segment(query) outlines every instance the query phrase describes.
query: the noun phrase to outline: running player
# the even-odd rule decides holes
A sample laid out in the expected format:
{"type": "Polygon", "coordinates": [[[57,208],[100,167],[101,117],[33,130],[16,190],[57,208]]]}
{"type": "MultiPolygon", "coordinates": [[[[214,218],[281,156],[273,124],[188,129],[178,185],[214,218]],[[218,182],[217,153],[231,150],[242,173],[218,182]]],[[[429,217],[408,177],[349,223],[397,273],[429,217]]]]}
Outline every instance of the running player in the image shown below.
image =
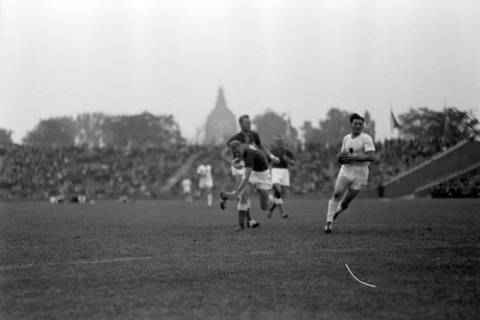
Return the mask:
{"type": "Polygon", "coordinates": [[[342,164],[335,183],[333,196],[329,201],[325,229],[325,233],[331,233],[333,230],[332,226],[334,220],[338,217],[340,213],[347,209],[350,203],[367,184],[369,171],[369,162],[374,161],[375,157],[375,147],[371,136],[363,132],[364,122],[364,118],[355,113],[350,116],[351,129],[351,133],[343,138],[341,150],[337,157],[338,162],[342,164]]]}
{"type": "Polygon", "coordinates": [[[289,166],[293,166],[295,162],[293,155],[291,151],[285,148],[284,143],[284,138],[280,135],[275,135],[275,143],[270,152],[281,160],[277,163],[273,163],[271,171],[273,187],[274,201],[274,205],[268,215],[269,219],[271,217],[273,212],[276,207],[278,207],[283,218],[288,218],[288,214],[284,212],[283,205],[286,192],[286,188],[290,187],[290,176],[288,168],[289,166]]]}
{"type": "Polygon", "coordinates": [[[198,199],[202,194],[206,193],[207,195],[207,205],[210,206],[212,205],[212,196],[213,180],[211,170],[211,166],[212,165],[203,163],[198,166],[197,171],[199,178],[197,196],[198,199]]]}
{"type": "MultiPolygon", "coordinates": [[[[267,159],[262,151],[253,146],[244,144],[237,140],[234,140],[229,143],[229,147],[234,155],[235,153],[244,163],[244,174],[236,190],[232,192],[221,192],[221,200],[224,207],[227,200],[237,200],[238,197],[248,196],[252,189],[256,189],[260,197],[260,205],[262,210],[270,210],[274,205],[271,193],[272,183],[267,159]]],[[[236,230],[243,230],[245,226],[246,210],[239,210],[239,225],[236,230]]]]}
{"type": "MultiPolygon", "coordinates": [[[[229,146],[231,141],[238,141],[243,144],[250,145],[267,153],[268,157],[274,162],[278,162],[280,160],[270,153],[268,149],[264,148],[259,137],[258,133],[251,130],[251,121],[249,115],[243,115],[238,119],[241,131],[229,139],[222,151],[221,156],[227,163],[231,165],[231,172],[238,184],[240,182],[244,174],[244,162],[240,159],[239,155],[235,155],[231,150],[229,146]]],[[[247,222],[247,227],[258,227],[259,223],[251,218],[250,211],[250,202],[248,198],[248,194],[245,193],[240,196],[237,206],[239,217],[245,215],[247,222]]],[[[223,210],[225,203],[221,202],[220,205],[223,210]]]]}

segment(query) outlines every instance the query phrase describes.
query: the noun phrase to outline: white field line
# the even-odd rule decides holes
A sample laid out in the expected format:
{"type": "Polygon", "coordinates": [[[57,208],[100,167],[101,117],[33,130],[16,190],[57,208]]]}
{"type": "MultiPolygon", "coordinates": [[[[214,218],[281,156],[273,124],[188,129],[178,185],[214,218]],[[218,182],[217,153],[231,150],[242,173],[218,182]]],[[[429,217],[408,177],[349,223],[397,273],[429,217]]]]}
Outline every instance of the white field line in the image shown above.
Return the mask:
{"type": "Polygon", "coordinates": [[[0,265],[0,272],[2,271],[26,269],[34,267],[68,265],[92,265],[97,264],[118,263],[136,261],[158,259],[171,257],[173,256],[180,257],[184,256],[201,258],[205,257],[222,256],[231,257],[242,256],[263,255],[286,254],[298,254],[298,251],[279,252],[269,251],[253,251],[249,252],[229,253],[214,252],[204,254],[190,253],[171,253],[160,256],[150,256],[128,257],[115,258],[92,260],[79,260],[62,262],[42,263],[15,264],[9,265],[0,265]]]}
{"type": "MultiPolygon", "coordinates": [[[[36,264],[32,263],[24,264],[20,264],[4,265],[0,266],[0,272],[2,271],[15,270],[26,269],[34,267],[48,266],[69,265],[92,265],[97,264],[118,263],[135,261],[146,260],[151,260],[157,258],[165,258],[168,254],[165,256],[157,256],[159,257],[151,256],[130,257],[112,258],[108,259],[88,260],[79,260],[62,262],[54,263],[40,263],[36,264]]],[[[254,252],[239,253],[235,254],[225,253],[197,254],[193,253],[194,254],[173,254],[176,256],[211,257],[212,256],[231,256],[254,255],[270,255],[275,254],[275,252],[269,251],[252,251],[254,252]]]]}
{"type": "MultiPolygon", "coordinates": [[[[288,251],[256,251],[232,253],[213,252],[209,253],[168,253],[157,256],[138,256],[100,259],[94,260],[79,260],[59,262],[43,263],[12,264],[10,265],[0,265],[0,272],[4,271],[26,269],[36,267],[49,267],[63,265],[89,265],[115,263],[122,263],[136,261],[159,259],[167,259],[173,257],[188,257],[205,258],[218,256],[231,257],[246,256],[279,255],[296,255],[300,254],[307,255],[314,255],[319,253],[319,251],[301,251],[292,250],[288,251]]],[[[351,251],[351,249],[335,249],[327,251],[337,252],[342,251],[351,251]]],[[[327,250],[323,249],[322,252],[327,250]]]]}
{"type": "Polygon", "coordinates": [[[25,269],[37,266],[46,266],[69,265],[79,265],[100,264],[113,263],[124,262],[144,260],[149,260],[154,258],[146,255],[145,257],[131,257],[113,258],[109,259],[91,260],[81,260],[62,262],[55,263],[37,264],[30,263],[28,264],[24,264],[6,265],[0,266],[0,271],[16,270],[21,269],[25,269]]]}
{"type": "Polygon", "coordinates": [[[347,269],[354,279],[361,283],[361,284],[371,287],[375,288],[377,286],[370,284],[369,284],[360,280],[356,277],[355,276],[351,271],[347,264],[345,264],[347,269]]]}
{"type": "Polygon", "coordinates": [[[28,264],[22,264],[8,265],[0,266],[0,271],[16,270],[21,269],[26,269],[34,266],[34,264],[32,263],[28,264]]]}

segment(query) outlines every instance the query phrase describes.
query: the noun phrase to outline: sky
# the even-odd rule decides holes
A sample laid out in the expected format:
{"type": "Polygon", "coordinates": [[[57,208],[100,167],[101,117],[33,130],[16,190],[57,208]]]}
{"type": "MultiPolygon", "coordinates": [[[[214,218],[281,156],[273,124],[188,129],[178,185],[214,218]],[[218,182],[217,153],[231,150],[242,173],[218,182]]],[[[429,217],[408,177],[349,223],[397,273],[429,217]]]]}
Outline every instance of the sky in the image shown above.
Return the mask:
{"type": "Polygon", "coordinates": [[[85,112],[103,112],[109,114],[135,114],[146,111],[156,114],[173,114],[180,125],[183,135],[193,140],[209,112],[213,109],[219,86],[223,86],[228,107],[238,116],[245,113],[258,116],[268,109],[289,115],[297,129],[306,121],[312,121],[315,126],[331,107],[359,113],[368,110],[376,122],[377,138],[391,138],[390,109],[396,114],[407,112],[411,108],[427,107],[441,111],[445,105],[472,111],[480,119],[480,1],[450,0],[183,0],[0,0],[0,127],[13,131],[13,138],[17,143],[42,119],[60,116],[73,116],[85,112]]]}

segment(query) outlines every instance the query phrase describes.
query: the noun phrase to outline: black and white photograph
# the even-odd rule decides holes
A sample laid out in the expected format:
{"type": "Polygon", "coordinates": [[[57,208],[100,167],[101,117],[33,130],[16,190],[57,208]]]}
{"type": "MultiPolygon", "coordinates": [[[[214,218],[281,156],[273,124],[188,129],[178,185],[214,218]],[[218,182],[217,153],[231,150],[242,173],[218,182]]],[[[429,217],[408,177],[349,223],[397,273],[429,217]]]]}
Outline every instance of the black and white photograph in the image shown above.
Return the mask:
{"type": "Polygon", "coordinates": [[[326,319],[478,319],[480,305],[480,1],[472,0],[0,0],[0,319],[234,319],[289,320],[326,319]]]}

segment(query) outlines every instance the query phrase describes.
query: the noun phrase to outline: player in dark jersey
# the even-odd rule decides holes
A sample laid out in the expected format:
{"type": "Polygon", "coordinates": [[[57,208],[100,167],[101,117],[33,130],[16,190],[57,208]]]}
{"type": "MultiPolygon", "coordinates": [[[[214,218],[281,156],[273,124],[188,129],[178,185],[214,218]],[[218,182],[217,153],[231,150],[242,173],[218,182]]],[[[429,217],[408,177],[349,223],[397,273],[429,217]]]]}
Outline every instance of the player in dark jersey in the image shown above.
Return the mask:
{"type": "MultiPolygon", "coordinates": [[[[269,210],[274,206],[273,199],[271,192],[272,185],[268,162],[263,152],[254,146],[245,144],[233,139],[229,144],[232,153],[238,155],[240,160],[244,161],[244,174],[237,189],[232,192],[221,192],[221,199],[223,207],[228,199],[235,200],[239,197],[248,196],[248,195],[252,189],[256,189],[260,197],[260,205],[262,210],[269,210]]],[[[239,210],[239,227],[235,230],[243,230],[245,226],[246,212],[245,210],[239,210]]]]}
{"type": "Polygon", "coordinates": [[[273,163],[271,171],[274,195],[274,205],[268,215],[269,219],[271,217],[273,212],[276,207],[278,207],[283,218],[287,218],[288,214],[284,212],[283,208],[284,198],[286,192],[286,188],[290,186],[290,176],[289,172],[288,167],[295,164],[293,153],[289,150],[285,148],[283,139],[281,135],[277,135],[275,138],[275,142],[274,146],[270,149],[272,154],[279,158],[281,160],[277,163],[273,163]]]}
{"type": "MultiPolygon", "coordinates": [[[[234,140],[246,145],[251,145],[265,153],[273,162],[277,162],[280,160],[271,154],[262,144],[258,133],[251,130],[251,122],[248,115],[242,115],[239,119],[239,123],[241,130],[240,132],[236,134],[228,140],[221,154],[222,159],[231,165],[232,174],[237,182],[240,183],[244,174],[244,162],[239,155],[232,151],[228,144],[234,140]]],[[[247,192],[246,194],[242,194],[237,205],[239,216],[244,215],[246,216],[247,223],[247,227],[255,227],[259,226],[259,223],[251,218],[250,213],[250,203],[247,192]]],[[[222,209],[225,209],[225,202],[220,203],[222,209]]]]}

